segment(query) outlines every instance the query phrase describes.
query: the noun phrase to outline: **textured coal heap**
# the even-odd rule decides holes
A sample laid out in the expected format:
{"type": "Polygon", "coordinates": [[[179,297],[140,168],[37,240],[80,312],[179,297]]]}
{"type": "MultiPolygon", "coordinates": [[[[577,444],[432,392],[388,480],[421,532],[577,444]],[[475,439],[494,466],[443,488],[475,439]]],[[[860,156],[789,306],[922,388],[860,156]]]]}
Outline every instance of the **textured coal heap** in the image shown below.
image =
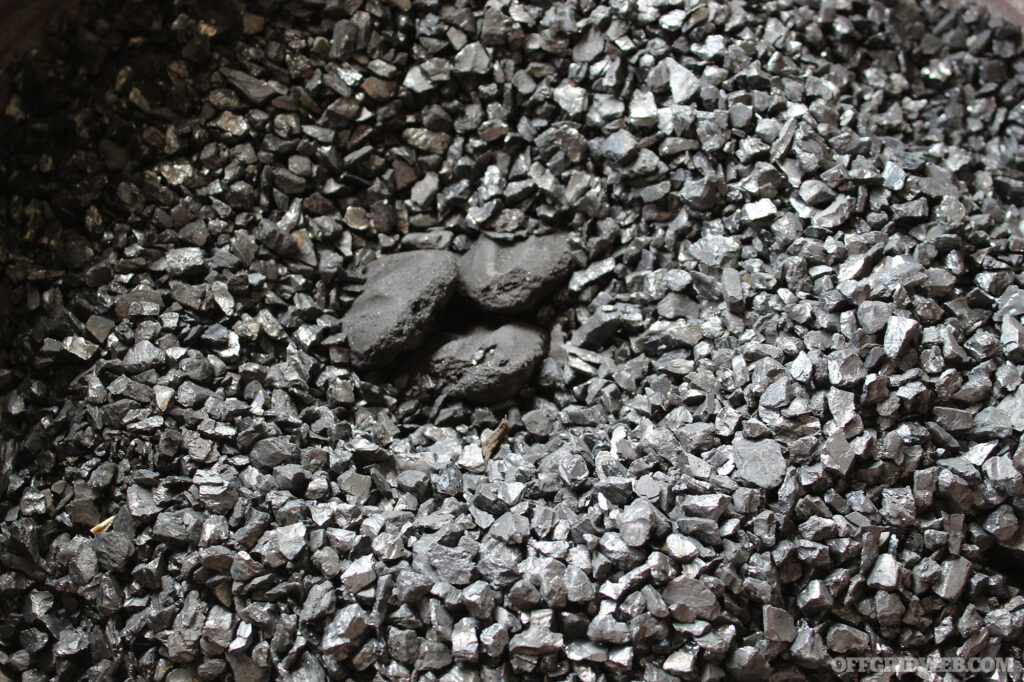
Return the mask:
{"type": "Polygon", "coordinates": [[[4,267],[0,290],[0,680],[696,680],[829,679],[840,656],[1007,656],[1010,680],[1022,679],[1024,516],[1024,295],[1022,50],[1019,31],[976,10],[868,1],[460,3],[308,0],[231,3],[84,0],[81,12],[38,52],[8,67],[13,95],[0,117],[0,217],[4,267]]]}

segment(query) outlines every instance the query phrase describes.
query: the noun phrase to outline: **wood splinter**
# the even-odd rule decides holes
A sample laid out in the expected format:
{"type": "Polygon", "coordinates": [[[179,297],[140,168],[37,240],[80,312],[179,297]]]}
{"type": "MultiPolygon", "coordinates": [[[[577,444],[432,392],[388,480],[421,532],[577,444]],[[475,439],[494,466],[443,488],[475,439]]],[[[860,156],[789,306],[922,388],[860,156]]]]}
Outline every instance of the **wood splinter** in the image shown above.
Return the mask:
{"type": "Polygon", "coordinates": [[[102,521],[96,525],[91,528],[90,531],[94,536],[106,531],[110,528],[114,521],[117,515],[115,514],[102,521]]]}
{"type": "Polygon", "coordinates": [[[481,449],[484,462],[488,462],[490,458],[500,445],[506,436],[509,430],[509,423],[506,415],[494,430],[481,444],[481,449]]]}

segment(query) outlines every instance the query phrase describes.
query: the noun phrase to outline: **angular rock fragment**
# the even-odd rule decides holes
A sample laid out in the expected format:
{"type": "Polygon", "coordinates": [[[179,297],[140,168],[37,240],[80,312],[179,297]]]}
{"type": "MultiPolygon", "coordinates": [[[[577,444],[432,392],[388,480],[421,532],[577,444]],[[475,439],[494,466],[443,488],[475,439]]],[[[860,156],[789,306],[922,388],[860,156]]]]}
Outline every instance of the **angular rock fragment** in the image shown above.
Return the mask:
{"type": "Polygon", "coordinates": [[[841,431],[837,430],[828,437],[823,445],[822,462],[826,469],[835,472],[841,476],[845,476],[849,471],[855,460],[856,454],[849,442],[841,431]]]}
{"type": "Polygon", "coordinates": [[[587,95],[587,90],[567,82],[565,82],[553,89],[552,93],[555,101],[564,111],[570,117],[576,116],[582,113],[586,109],[587,95]]]}
{"type": "MultiPolygon", "coordinates": [[[[71,356],[80,360],[88,360],[93,357],[99,348],[96,344],[92,344],[82,337],[67,337],[60,345],[61,349],[71,356]]],[[[48,354],[56,351],[49,340],[44,343],[44,352],[48,354]]]]}
{"type": "Polygon", "coordinates": [[[768,640],[778,642],[792,642],[796,637],[797,633],[792,615],[786,611],[770,605],[764,605],[762,609],[762,613],[765,632],[765,636],[768,640]]]}
{"type": "Polygon", "coordinates": [[[953,432],[965,431],[971,429],[974,424],[974,415],[969,411],[956,408],[936,406],[934,409],[934,415],[937,423],[948,431],[953,432]]]}
{"type": "Polygon", "coordinates": [[[887,324],[891,324],[891,319],[892,304],[881,301],[876,301],[868,300],[859,304],[857,308],[857,318],[865,332],[870,334],[874,334],[886,328],[887,324]]]}
{"type": "Polygon", "coordinates": [[[148,340],[142,340],[130,349],[125,356],[125,367],[128,372],[135,374],[151,369],[162,366],[166,359],[165,353],[148,340]]]}
{"type": "Polygon", "coordinates": [[[88,645],[88,639],[81,631],[71,628],[60,630],[58,640],[54,647],[54,654],[59,657],[68,657],[73,656],[87,649],[88,645]]]}
{"type": "Polygon", "coordinates": [[[320,647],[322,651],[338,660],[344,660],[352,654],[360,642],[368,627],[367,614],[358,604],[350,604],[336,612],[333,618],[324,629],[320,647]]]}
{"type": "Polygon", "coordinates": [[[271,97],[276,94],[283,94],[280,88],[254,77],[247,73],[235,69],[225,68],[221,71],[231,84],[237,88],[248,98],[258,103],[263,101],[271,97]]]}
{"type": "Polygon", "coordinates": [[[856,350],[848,349],[832,352],[827,359],[828,378],[832,385],[844,388],[852,387],[863,381],[867,373],[862,360],[856,350]]]}
{"type": "Polygon", "coordinates": [[[535,655],[549,654],[560,650],[565,642],[562,635],[539,626],[533,626],[512,637],[508,644],[509,651],[514,654],[535,655]]]}
{"type": "Polygon", "coordinates": [[[99,315],[91,315],[86,321],[85,327],[97,342],[104,343],[115,325],[114,321],[99,315]]]}
{"type": "Polygon", "coordinates": [[[921,325],[915,320],[903,317],[895,316],[888,319],[883,344],[883,348],[889,357],[896,360],[902,357],[912,345],[920,339],[921,333],[921,325]]]}
{"type": "Polygon", "coordinates": [[[118,297],[115,306],[115,310],[119,318],[150,316],[157,316],[163,309],[163,298],[158,292],[145,289],[139,289],[118,297]]]}
{"type": "Polygon", "coordinates": [[[296,449],[290,440],[284,437],[272,437],[261,440],[254,444],[249,454],[249,458],[253,463],[266,469],[270,469],[276,466],[293,460],[297,454],[296,449]]]}
{"type": "Polygon", "coordinates": [[[601,151],[605,158],[614,163],[619,164],[624,164],[633,160],[638,147],[638,143],[636,137],[627,130],[621,129],[614,132],[606,137],[602,145],[601,151]]]}
{"type": "Polygon", "coordinates": [[[867,584],[869,588],[876,588],[891,590],[897,586],[899,578],[899,568],[895,556],[889,553],[886,553],[879,556],[867,579],[867,584]]]}
{"type": "Polygon", "coordinates": [[[187,247],[170,250],[164,257],[165,270],[172,276],[189,276],[203,273],[207,269],[208,265],[202,249],[195,247],[187,247]]]}
{"type": "Polygon", "coordinates": [[[935,592],[938,596],[947,601],[956,601],[962,593],[972,569],[971,562],[962,556],[944,562],[940,572],[941,577],[939,581],[934,587],[935,592]]]}
{"type": "Polygon", "coordinates": [[[466,73],[470,73],[485,74],[490,66],[490,58],[485,47],[479,43],[470,43],[461,49],[455,56],[453,64],[455,72],[466,73]]]}
{"type": "Polygon", "coordinates": [[[669,582],[662,595],[673,617],[680,622],[691,622],[695,619],[708,620],[714,619],[719,614],[719,606],[718,601],[713,592],[702,582],[693,578],[679,577],[669,582]]]}
{"type": "Polygon", "coordinates": [[[782,483],[786,470],[786,461],[782,454],[780,443],[770,439],[752,441],[742,437],[737,437],[733,442],[733,455],[736,466],[736,477],[742,482],[763,488],[771,489],[776,488],[782,483]]]}
{"type": "Polygon", "coordinates": [[[753,647],[745,646],[736,649],[726,661],[726,668],[734,678],[743,682],[751,682],[764,679],[771,674],[772,669],[762,653],[753,647]]]}

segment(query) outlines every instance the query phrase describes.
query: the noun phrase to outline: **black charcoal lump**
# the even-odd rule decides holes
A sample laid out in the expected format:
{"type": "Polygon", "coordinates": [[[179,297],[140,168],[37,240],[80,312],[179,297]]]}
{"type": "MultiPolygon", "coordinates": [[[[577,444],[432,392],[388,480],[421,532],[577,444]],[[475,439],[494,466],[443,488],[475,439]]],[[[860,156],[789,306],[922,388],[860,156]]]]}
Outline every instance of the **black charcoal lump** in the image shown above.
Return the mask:
{"type": "Polygon", "coordinates": [[[567,237],[563,234],[532,236],[523,241],[512,244],[500,243],[483,236],[458,261],[458,279],[460,290],[473,303],[486,311],[504,313],[519,313],[530,310],[551,294],[563,278],[568,276],[571,261],[567,237]]]}
{"type": "Polygon", "coordinates": [[[519,323],[512,323],[493,329],[478,327],[441,345],[430,358],[431,369],[444,385],[443,390],[451,395],[482,403],[493,403],[514,396],[528,379],[545,351],[545,337],[538,327],[519,323]]]}
{"type": "Polygon", "coordinates": [[[382,365],[420,344],[437,315],[453,293],[457,274],[455,257],[449,252],[430,250],[397,253],[382,257],[370,264],[367,270],[366,286],[345,314],[341,324],[349,342],[353,362],[360,367],[382,365]]]}

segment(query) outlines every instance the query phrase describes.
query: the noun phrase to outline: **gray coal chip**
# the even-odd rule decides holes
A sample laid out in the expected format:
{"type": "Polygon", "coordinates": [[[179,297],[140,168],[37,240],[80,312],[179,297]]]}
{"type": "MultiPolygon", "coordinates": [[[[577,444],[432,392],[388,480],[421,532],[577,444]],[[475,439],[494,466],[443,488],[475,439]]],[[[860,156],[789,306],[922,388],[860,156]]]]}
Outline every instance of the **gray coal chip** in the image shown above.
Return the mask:
{"type": "Polygon", "coordinates": [[[367,614],[358,604],[349,604],[343,608],[339,609],[323,631],[320,647],[326,653],[336,656],[343,656],[355,649],[360,642],[368,627],[367,614]]]}
{"type": "Polygon", "coordinates": [[[670,612],[677,621],[684,622],[691,622],[695,619],[708,620],[714,619],[719,613],[719,606],[718,601],[713,592],[699,580],[686,577],[679,577],[669,582],[664,591],[663,596],[670,612]]]}
{"type": "Polygon", "coordinates": [[[154,317],[162,312],[164,303],[161,295],[155,291],[144,289],[140,289],[123,295],[118,298],[115,304],[115,310],[119,318],[140,317],[145,316],[154,317]]]}
{"type": "Polygon", "coordinates": [[[828,379],[832,385],[843,388],[853,387],[863,381],[867,374],[864,364],[857,351],[852,349],[846,349],[832,352],[827,359],[828,379]]]}
{"type": "Polygon", "coordinates": [[[55,655],[59,657],[66,657],[73,656],[87,649],[89,644],[87,636],[78,629],[68,628],[60,631],[58,638],[53,650],[55,655]]]}
{"type": "Polygon", "coordinates": [[[771,489],[780,486],[785,475],[787,465],[782,453],[782,449],[778,442],[770,439],[765,439],[753,441],[738,436],[733,442],[733,456],[736,466],[736,475],[739,480],[758,487],[771,489]]]}
{"type": "Polygon", "coordinates": [[[165,353],[148,340],[142,340],[134,345],[125,355],[125,368],[129,373],[136,374],[162,366],[166,359],[165,353]]]}
{"type": "Polygon", "coordinates": [[[208,267],[208,261],[201,248],[195,247],[186,247],[170,250],[164,257],[166,271],[173,276],[191,276],[205,272],[208,267]]]}
{"type": "Polygon", "coordinates": [[[293,460],[297,454],[295,445],[287,438],[278,436],[264,439],[254,444],[249,454],[250,461],[264,468],[269,469],[293,460]]]}
{"type": "Polygon", "coordinates": [[[271,97],[275,94],[281,94],[278,89],[269,84],[242,71],[234,69],[224,68],[222,72],[229,82],[247,97],[255,102],[261,102],[271,97]]]}
{"type": "Polygon", "coordinates": [[[128,563],[135,550],[135,545],[132,538],[123,533],[111,531],[98,534],[93,541],[93,547],[100,566],[107,570],[115,572],[124,572],[128,567],[128,563]]]}
{"type": "Polygon", "coordinates": [[[602,147],[602,154],[610,161],[617,164],[624,164],[632,161],[637,150],[637,138],[626,129],[620,129],[609,135],[604,141],[602,147]]]}
{"type": "Polygon", "coordinates": [[[796,638],[797,632],[793,616],[788,611],[767,604],[762,607],[763,622],[765,630],[765,636],[768,640],[778,642],[791,642],[796,638]]]}
{"type": "Polygon", "coordinates": [[[916,320],[898,316],[889,317],[885,330],[883,345],[885,353],[894,360],[901,358],[921,337],[921,326],[916,320]]]}
{"type": "Polygon", "coordinates": [[[481,44],[477,42],[467,44],[456,54],[453,63],[454,71],[462,73],[468,73],[485,74],[489,68],[491,61],[486,48],[481,44]]]}

